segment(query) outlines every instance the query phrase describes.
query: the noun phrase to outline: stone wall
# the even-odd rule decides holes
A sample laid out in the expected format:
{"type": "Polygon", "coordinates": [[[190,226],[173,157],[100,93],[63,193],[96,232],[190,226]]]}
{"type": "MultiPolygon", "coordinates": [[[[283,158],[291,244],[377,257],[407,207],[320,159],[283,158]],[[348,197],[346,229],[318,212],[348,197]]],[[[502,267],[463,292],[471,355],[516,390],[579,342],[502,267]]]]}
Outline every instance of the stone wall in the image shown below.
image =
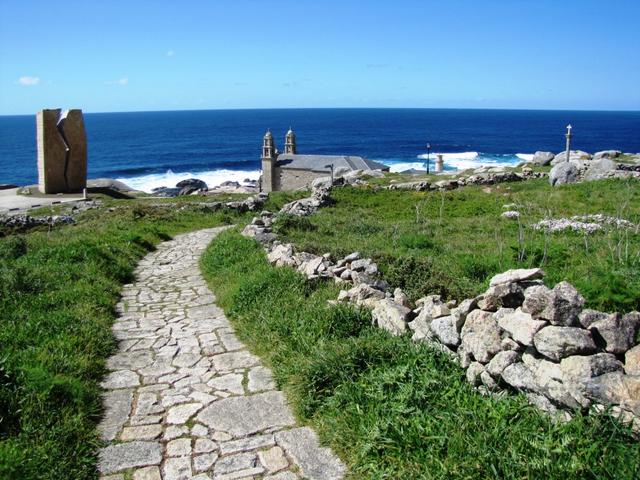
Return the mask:
{"type": "Polygon", "coordinates": [[[308,171],[308,170],[287,169],[277,168],[276,190],[281,191],[288,191],[309,188],[311,184],[315,179],[326,176],[326,173],[308,171]]]}

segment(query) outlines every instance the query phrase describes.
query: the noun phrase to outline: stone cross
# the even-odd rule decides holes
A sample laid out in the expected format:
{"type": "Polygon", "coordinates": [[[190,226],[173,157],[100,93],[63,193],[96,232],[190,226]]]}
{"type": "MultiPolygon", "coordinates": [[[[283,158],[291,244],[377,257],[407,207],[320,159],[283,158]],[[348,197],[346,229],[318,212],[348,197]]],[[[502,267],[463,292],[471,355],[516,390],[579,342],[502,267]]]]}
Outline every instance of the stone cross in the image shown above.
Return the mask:
{"type": "Polygon", "coordinates": [[[565,134],[566,140],[566,161],[569,161],[570,157],[570,154],[571,140],[573,136],[571,132],[572,128],[573,127],[569,124],[567,127],[567,133],[565,134]]]}
{"type": "Polygon", "coordinates": [[[87,143],[82,111],[78,109],[69,110],[53,109],[46,109],[37,113],[36,119],[37,141],[37,156],[39,184],[40,192],[48,194],[82,192],[86,186],[87,172],[87,143]]]}

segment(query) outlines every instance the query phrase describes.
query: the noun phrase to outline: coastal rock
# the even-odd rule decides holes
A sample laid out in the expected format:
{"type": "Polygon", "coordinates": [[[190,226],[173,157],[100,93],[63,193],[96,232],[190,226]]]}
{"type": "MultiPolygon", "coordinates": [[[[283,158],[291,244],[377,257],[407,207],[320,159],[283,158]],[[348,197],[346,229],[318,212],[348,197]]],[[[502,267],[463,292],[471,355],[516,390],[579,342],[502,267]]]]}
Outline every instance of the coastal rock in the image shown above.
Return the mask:
{"type": "Polygon", "coordinates": [[[640,326],[640,312],[632,312],[622,316],[616,313],[610,315],[605,319],[599,320],[591,324],[590,329],[591,333],[597,344],[603,346],[605,351],[616,354],[622,354],[632,347],[635,342],[635,338],[640,326]]]}
{"type": "Polygon", "coordinates": [[[541,166],[545,166],[551,163],[555,156],[552,152],[536,151],[531,161],[534,165],[541,166]]]}
{"type": "Polygon", "coordinates": [[[546,321],[533,319],[531,315],[522,311],[519,307],[516,311],[509,309],[500,309],[495,315],[498,325],[510,335],[515,340],[519,343],[526,346],[533,346],[533,338],[537,332],[547,325],[546,321]]]}
{"type": "Polygon", "coordinates": [[[579,179],[579,171],[576,165],[571,162],[562,162],[555,165],[551,170],[549,174],[549,183],[553,186],[568,184],[577,182],[579,179]]]}
{"type": "Polygon", "coordinates": [[[500,274],[498,274],[491,278],[490,282],[490,286],[500,285],[501,284],[518,282],[537,279],[541,279],[544,275],[544,271],[539,268],[532,268],[530,269],[512,269],[500,274]]]}
{"type": "Polygon", "coordinates": [[[374,324],[396,336],[404,334],[406,330],[409,317],[411,310],[396,303],[389,299],[383,299],[375,303],[375,307],[372,312],[372,319],[374,324]]]}
{"type": "Polygon", "coordinates": [[[178,195],[188,195],[194,192],[203,190],[205,191],[209,189],[207,185],[203,180],[192,178],[181,181],[176,184],[176,188],[180,189],[178,195]]]}
{"type": "Polygon", "coordinates": [[[461,331],[462,345],[466,350],[472,354],[475,360],[484,363],[489,362],[493,357],[497,353],[501,350],[501,333],[500,328],[494,319],[492,313],[481,310],[474,310],[467,315],[466,321],[461,331]]]}
{"type": "Polygon", "coordinates": [[[595,153],[593,156],[593,160],[598,160],[602,158],[615,158],[619,157],[622,153],[620,150],[603,150],[605,151],[600,151],[595,153]]]}
{"type": "Polygon", "coordinates": [[[607,178],[609,173],[617,171],[617,164],[613,161],[607,158],[600,158],[600,159],[589,162],[586,172],[584,174],[583,179],[587,181],[597,180],[607,178]]]}
{"type": "Polygon", "coordinates": [[[566,151],[558,153],[550,163],[552,165],[556,165],[564,162],[571,161],[585,161],[591,159],[591,155],[586,152],[578,150],[571,150],[568,160],[566,156],[566,151]]]}
{"type": "Polygon", "coordinates": [[[596,352],[596,346],[589,332],[580,328],[555,326],[554,325],[543,328],[534,335],[533,341],[536,348],[539,352],[548,358],[555,361],[559,361],[563,358],[573,355],[582,355],[596,352]]]}

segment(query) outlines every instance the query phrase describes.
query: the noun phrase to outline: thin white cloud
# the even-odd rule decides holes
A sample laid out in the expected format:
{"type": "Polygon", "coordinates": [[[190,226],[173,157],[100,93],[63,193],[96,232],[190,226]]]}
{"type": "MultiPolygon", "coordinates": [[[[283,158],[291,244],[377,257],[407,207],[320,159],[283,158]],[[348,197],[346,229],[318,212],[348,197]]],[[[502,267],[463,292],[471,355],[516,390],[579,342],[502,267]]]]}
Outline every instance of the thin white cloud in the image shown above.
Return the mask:
{"type": "Polygon", "coordinates": [[[114,81],[109,81],[105,82],[105,84],[110,85],[117,85],[124,86],[128,85],[129,81],[130,80],[126,77],[124,77],[114,81]]]}
{"type": "Polygon", "coordinates": [[[20,85],[25,86],[34,86],[39,84],[40,83],[40,79],[39,77],[29,76],[23,76],[18,79],[17,83],[20,85]]]}
{"type": "Polygon", "coordinates": [[[171,57],[175,55],[175,51],[173,50],[168,50],[166,54],[167,57],[171,57]]]}

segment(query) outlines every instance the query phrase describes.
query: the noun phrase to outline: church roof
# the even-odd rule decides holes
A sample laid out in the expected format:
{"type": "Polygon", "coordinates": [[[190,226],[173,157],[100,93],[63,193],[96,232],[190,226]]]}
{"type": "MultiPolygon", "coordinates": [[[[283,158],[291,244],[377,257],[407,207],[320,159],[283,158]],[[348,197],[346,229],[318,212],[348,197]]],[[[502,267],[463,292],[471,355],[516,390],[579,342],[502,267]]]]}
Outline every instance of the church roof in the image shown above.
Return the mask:
{"type": "Polygon", "coordinates": [[[388,171],[389,167],[377,162],[365,159],[359,156],[329,155],[282,154],[279,154],[276,165],[281,168],[286,169],[308,170],[318,172],[330,172],[328,165],[333,164],[335,171],[339,168],[346,168],[350,170],[381,170],[388,171]]]}

